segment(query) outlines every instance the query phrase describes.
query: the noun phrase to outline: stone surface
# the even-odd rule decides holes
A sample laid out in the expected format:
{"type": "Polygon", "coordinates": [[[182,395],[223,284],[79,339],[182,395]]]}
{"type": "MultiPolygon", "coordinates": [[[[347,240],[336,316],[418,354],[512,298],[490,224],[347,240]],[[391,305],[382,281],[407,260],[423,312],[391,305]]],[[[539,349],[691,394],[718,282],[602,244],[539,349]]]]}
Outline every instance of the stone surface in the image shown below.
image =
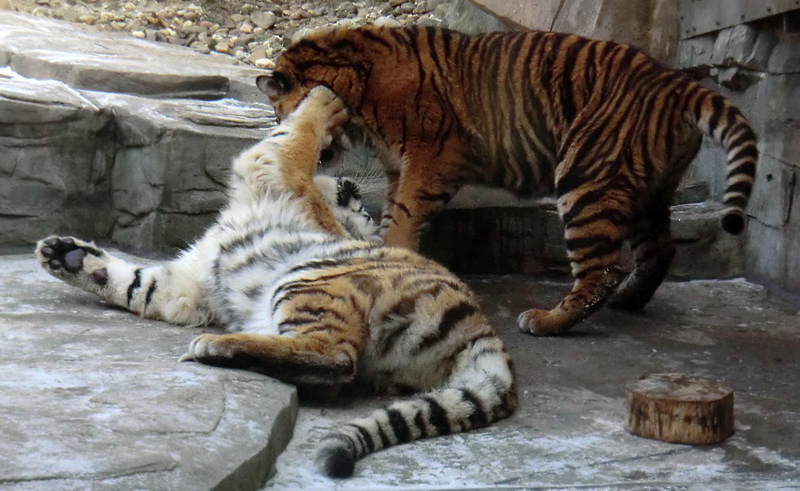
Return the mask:
{"type": "Polygon", "coordinates": [[[0,166],[0,205],[0,244],[28,244],[51,233],[66,233],[97,238],[111,238],[127,246],[146,249],[186,245],[210,223],[223,200],[223,189],[232,156],[264,136],[274,121],[271,108],[259,100],[253,79],[262,71],[235,66],[229,57],[204,56],[186,49],[92,31],[86,27],[0,11],[0,58],[6,65],[0,73],[0,147],[8,157],[0,166]],[[58,45],[54,40],[68,36],[72,42],[58,45]],[[37,80],[38,76],[62,80],[37,80]]]}
{"type": "Polygon", "coordinates": [[[30,243],[40,237],[45,230],[70,229],[78,233],[102,237],[110,231],[112,218],[109,214],[96,212],[107,203],[114,142],[107,130],[113,118],[75,91],[64,85],[53,81],[30,81],[14,77],[12,73],[0,67],[0,148],[3,154],[0,173],[0,243],[30,243]]]}
{"type": "Polygon", "coordinates": [[[88,489],[255,489],[265,484],[275,459],[292,435],[297,409],[295,388],[253,373],[176,362],[199,330],[141,319],[132,314],[106,307],[96,297],[72,288],[44,273],[30,254],[0,257],[0,319],[3,325],[0,347],[0,392],[0,488],[17,490],[88,489]]]}
{"type": "MultiPolygon", "coordinates": [[[[442,214],[435,219],[422,243],[424,253],[460,273],[515,273],[538,274],[547,272],[569,274],[569,268],[564,237],[564,228],[552,198],[521,200],[505,191],[474,186],[467,186],[460,191],[442,214]]],[[[720,227],[721,206],[709,198],[707,185],[692,181],[693,175],[689,173],[677,195],[672,210],[672,232],[678,249],[669,275],[675,279],[709,278],[731,278],[741,276],[745,269],[745,239],[725,233],[720,227]]],[[[630,254],[625,254],[625,266],[630,269],[633,263],[630,254]]]]}
{"type": "MultiPolygon", "coordinates": [[[[759,161],[755,185],[748,211],[751,217],[745,248],[746,275],[795,297],[800,293],[800,270],[795,247],[800,241],[798,178],[800,171],[800,109],[798,93],[800,89],[800,46],[796,37],[781,35],[781,17],[774,17],[763,21],[734,27],[681,42],[677,57],[677,65],[700,75],[709,75],[702,83],[721,92],[743,111],[758,136],[759,161]],[[747,76],[744,84],[738,76],[747,76]]],[[[695,164],[695,175],[702,181],[708,183],[712,197],[718,198],[724,190],[725,158],[716,145],[706,140],[695,164]]]]}
{"type": "Polygon", "coordinates": [[[741,24],[736,26],[720,31],[716,39],[713,54],[710,63],[716,65],[735,65],[755,70],[765,70],[772,51],[779,39],[771,29],[762,29],[746,24],[741,24]]]}
{"type": "Polygon", "coordinates": [[[236,66],[230,57],[215,54],[204,55],[164,43],[153,43],[121,34],[99,32],[91,27],[5,12],[0,16],[0,59],[7,66],[24,77],[39,79],[57,79],[74,88],[162,97],[184,97],[210,99],[229,97],[251,101],[263,100],[251,80],[260,72],[256,69],[236,66]],[[70,43],[58,43],[57,39],[69,39],[70,43]]]}
{"type": "Polygon", "coordinates": [[[480,431],[400,445],[358,461],[353,478],[335,481],[319,476],[308,458],[316,443],[333,423],[345,421],[378,405],[371,400],[355,399],[321,407],[301,407],[294,439],[277,461],[277,472],[265,489],[343,490],[382,489],[424,490],[437,489],[653,489],[664,490],[793,489],[800,485],[800,441],[792,437],[800,419],[800,387],[795,381],[800,358],[800,318],[795,307],[769,298],[763,288],[741,281],[701,281],[664,284],[643,314],[630,314],[604,309],[576,328],[569,337],[536,338],[521,334],[515,326],[516,315],[525,308],[553,306],[569,286],[535,276],[472,277],[469,281],[513,357],[519,378],[520,407],[512,417],[480,431]],[[647,373],[680,372],[727,382],[735,391],[735,434],[721,445],[691,446],[658,442],[629,434],[624,427],[625,386],[647,373]]]}
{"type": "MultiPolygon", "coordinates": [[[[201,53],[222,53],[242,62],[261,67],[270,63],[299,31],[318,28],[340,20],[347,25],[358,26],[369,24],[384,15],[389,15],[400,24],[417,23],[427,25],[440,25],[448,2],[419,0],[403,1],[394,7],[388,1],[372,0],[358,0],[354,2],[308,2],[304,0],[280,0],[276,3],[268,0],[231,0],[223,2],[196,2],[192,0],[172,0],[167,4],[149,0],[141,0],[134,2],[84,2],[80,0],[14,0],[13,10],[29,13],[39,18],[47,17],[85,24],[104,32],[126,32],[136,38],[190,47],[201,53]],[[280,41],[278,47],[269,41],[277,37],[280,41]],[[261,49],[268,44],[270,49],[261,49]]],[[[11,8],[7,0],[0,0],[0,10],[5,2],[11,8]]]]}
{"type": "Polygon", "coordinates": [[[663,0],[653,0],[630,2],[623,0],[552,0],[532,2],[521,0],[469,0],[462,3],[462,9],[469,9],[471,4],[484,11],[490,12],[510,25],[517,28],[521,27],[529,29],[572,33],[599,39],[606,39],[635,45],[643,48],[662,61],[670,60],[676,49],[678,38],[678,12],[677,3],[663,0]]]}
{"type": "MultiPolygon", "coordinates": [[[[548,488],[751,489],[790,488],[800,483],[800,444],[791,436],[800,418],[800,388],[795,382],[800,356],[800,319],[797,308],[769,297],[763,288],[740,280],[666,283],[640,315],[602,309],[563,338],[535,338],[518,332],[514,318],[524,308],[553,306],[569,287],[563,280],[509,275],[467,277],[514,359],[519,378],[520,407],[512,417],[484,430],[393,447],[358,462],[354,478],[334,482],[317,474],[310,457],[317,442],[334,423],[352,419],[391,399],[347,398],[331,404],[300,405],[295,437],[277,461],[266,489],[482,489],[497,486],[513,489],[548,488]],[[679,372],[725,381],[735,389],[736,434],[720,446],[690,447],[632,437],[624,428],[624,387],[644,373],[679,372]]],[[[0,317],[4,326],[0,347],[2,399],[0,403],[0,488],[13,490],[90,489],[259,489],[270,468],[269,463],[291,433],[294,390],[257,374],[175,361],[198,330],[151,321],[102,305],[94,296],[75,290],[43,273],[30,254],[0,257],[0,317]]]]}

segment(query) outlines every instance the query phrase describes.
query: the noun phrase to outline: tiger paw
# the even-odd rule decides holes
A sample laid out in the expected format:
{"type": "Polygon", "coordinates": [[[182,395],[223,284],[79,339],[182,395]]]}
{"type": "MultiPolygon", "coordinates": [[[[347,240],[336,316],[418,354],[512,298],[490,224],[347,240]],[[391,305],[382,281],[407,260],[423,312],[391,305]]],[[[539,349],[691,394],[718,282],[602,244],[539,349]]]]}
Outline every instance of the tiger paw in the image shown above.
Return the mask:
{"type": "Polygon", "coordinates": [[[187,352],[179,358],[179,362],[191,361],[195,361],[210,365],[218,366],[246,368],[248,364],[245,362],[246,357],[238,348],[240,344],[235,341],[235,336],[229,335],[203,334],[194,338],[191,342],[187,352]]]}
{"type": "Polygon", "coordinates": [[[522,332],[539,336],[546,336],[563,334],[569,329],[569,325],[565,326],[559,319],[554,319],[550,311],[538,309],[531,309],[522,313],[518,317],[517,322],[519,327],[522,332]]]}
{"type": "Polygon", "coordinates": [[[321,119],[322,129],[325,136],[322,142],[322,147],[328,147],[334,138],[340,136],[342,125],[348,121],[349,115],[347,110],[342,100],[337,97],[331,90],[323,86],[317,86],[310,91],[307,97],[314,107],[314,113],[319,115],[321,119]]]}
{"type": "Polygon", "coordinates": [[[99,286],[105,285],[108,280],[108,273],[104,266],[104,252],[96,248],[93,244],[71,237],[50,237],[38,242],[35,252],[37,258],[44,269],[54,276],[58,278],[80,286],[85,282],[99,286]]]}

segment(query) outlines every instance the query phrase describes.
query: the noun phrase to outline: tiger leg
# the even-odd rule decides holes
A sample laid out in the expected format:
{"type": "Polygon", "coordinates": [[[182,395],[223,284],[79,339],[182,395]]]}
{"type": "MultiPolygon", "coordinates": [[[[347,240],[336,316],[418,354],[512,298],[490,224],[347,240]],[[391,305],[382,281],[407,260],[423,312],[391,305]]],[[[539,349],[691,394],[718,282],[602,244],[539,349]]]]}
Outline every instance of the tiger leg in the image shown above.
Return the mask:
{"type": "Polygon", "coordinates": [[[354,307],[362,301],[352,296],[351,283],[345,278],[339,277],[319,282],[305,281],[298,288],[309,291],[287,290],[275,300],[276,311],[255,312],[244,324],[246,332],[220,335],[206,334],[199,336],[192,341],[188,351],[180,360],[195,360],[209,364],[250,369],[296,385],[335,386],[352,381],[355,375],[357,358],[369,337],[361,309],[354,307]]]}
{"type": "Polygon", "coordinates": [[[211,365],[249,369],[292,384],[320,386],[340,386],[353,380],[356,372],[356,351],[351,344],[341,343],[332,335],[319,332],[315,335],[287,336],[243,333],[227,334],[204,334],[197,337],[191,342],[187,353],[181,357],[180,361],[197,361],[211,365]]]}
{"type": "Polygon", "coordinates": [[[652,193],[652,200],[646,205],[629,238],[628,242],[634,256],[635,268],[618,288],[609,303],[609,307],[627,310],[641,310],[649,301],[665,278],[672,263],[676,250],[670,228],[670,206],[683,174],[698,152],[702,140],[694,128],[677,127],[673,130],[675,134],[674,139],[677,143],[668,168],[670,172],[663,180],[659,189],[652,193]]]}
{"type": "Polygon", "coordinates": [[[120,307],[147,318],[156,319],[184,325],[199,325],[208,323],[211,316],[205,306],[204,293],[199,272],[203,270],[202,241],[174,261],[147,265],[133,263],[115,256],[91,243],[72,237],[50,237],[38,242],[35,253],[42,267],[53,276],[71,285],[96,295],[111,304],[120,307]]]}
{"type": "Polygon", "coordinates": [[[640,220],[635,231],[628,240],[635,259],[635,268],[619,286],[609,303],[610,307],[627,310],[640,310],[647,304],[666,276],[675,254],[676,250],[670,229],[669,208],[665,207],[658,216],[640,220]]]}
{"type": "Polygon", "coordinates": [[[311,90],[306,98],[288,118],[265,139],[239,155],[233,162],[234,175],[240,180],[251,195],[258,197],[274,189],[286,192],[299,199],[300,203],[308,217],[324,231],[338,235],[347,235],[313,181],[322,148],[329,146],[333,136],[348,117],[346,107],[329,89],[320,86],[311,90]]]}
{"type": "Polygon", "coordinates": [[[564,333],[602,305],[612,294],[624,275],[621,265],[621,253],[623,244],[628,232],[628,223],[632,208],[632,200],[623,192],[611,190],[588,204],[581,205],[580,192],[574,200],[559,198],[559,211],[565,222],[565,235],[572,273],[575,280],[571,290],[556,307],[550,310],[531,309],[519,315],[518,322],[521,331],[537,335],[554,335],[564,333]]]}
{"type": "Polygon", "coordinates": [[[404,159],[404,164],[394,196],[388,204],[389,212],[382,221],[382,233],[385,244],[389,246],[402,247],[415,251],[419,250],[419,243],[422,233],[431,220],[453,196],[464,180],[458,176],[453,174],[463,167],[458,160],[441,157],[437,159],[430,158],[425,151],[417,154],[409,153],[404,159]],[[430,169],[441,170],[436,174],[431,174],[430,169]]]}

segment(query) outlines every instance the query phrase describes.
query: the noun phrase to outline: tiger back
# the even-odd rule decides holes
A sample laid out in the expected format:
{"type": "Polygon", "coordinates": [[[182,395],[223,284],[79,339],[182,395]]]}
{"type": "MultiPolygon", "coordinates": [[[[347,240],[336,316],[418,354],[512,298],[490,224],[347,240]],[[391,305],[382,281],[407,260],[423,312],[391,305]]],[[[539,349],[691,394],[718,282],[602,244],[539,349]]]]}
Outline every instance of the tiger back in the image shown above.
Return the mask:
{"type": "Polygon", "coordinates": [[[50,237],[39,242],[35,252],[43,268],[55,277],[97,295],[109,303],[148,318],[189,325],[221,324],[227,333],[196,336],[182,360],[255,370],[297,386],[332,395],[345,385],[356,384],[384,392],[413,389],[421,394],[334,429],[318,444],[317,461],[323,473],[339,478],[352,474],[356,460],[372,452],[396,444],[483,427],[510,415],[516,407],[516,384],[510,358],[480,309],[472,290],[443,267],[406,249],[379,246],[374,240],[377,228],[361,205],[357,184],[347,179],[313,175],[322,149],[346,116],[342,103],[327,89],[317,88],[265,139],[243,153],[234,161],[227,205],[207,233],[173,260],[147,265],[128,261],[85,241],[70,237],[50,237]]]}
{"type": "Polygon", "coordinates": [[[612,306],[632,310],[643,309],[665,277],[676,251],[671,234],[669,205],[683,173],[698,151],[704,133],[725,148],[728,159],[722,228],[733,234],[741,233],[745,224],[745,208],[753,185],[757,156],[755,135],[741,112],[723,97],[631,46],[558,33],[532,31],[495,33],[472,36],[441,28],[415,27],[342,29],[313,33],[282,53],[272,74],[256,81],[280,113],[290,111],[312,86],[327,86],[344,100],[356,123],[364,127],[381,153],[389,184],[381,227],[386,244],[417,250],[421,231],[464,183],[474,183],[503,187],[525,197],[541,190],[553,192],[565,227],[566,246],[574,281],[571,291],[551,310],[530,309],[518,317],[521,330],[538,335],[561,334],[610,299],[612,306]],[[635,268],[626,278],[621,265],[621,252],[626,241],[634,253],[635,268]]]}

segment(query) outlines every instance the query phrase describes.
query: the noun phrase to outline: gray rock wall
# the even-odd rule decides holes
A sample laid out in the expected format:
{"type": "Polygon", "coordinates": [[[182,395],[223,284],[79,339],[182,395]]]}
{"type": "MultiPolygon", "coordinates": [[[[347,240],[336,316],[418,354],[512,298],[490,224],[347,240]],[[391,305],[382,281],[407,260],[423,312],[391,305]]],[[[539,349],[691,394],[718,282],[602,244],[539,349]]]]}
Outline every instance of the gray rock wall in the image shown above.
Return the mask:
{"type": "MultiPolygon", "coordinates": [[[[751,217],[747,231],[746,272],[749,277],[795,294],[800,293],[800,213],[800,187],[797,182],[800,171],[800,37],[786,33],[784,21],[786,13],[687,39],[681,40],[676,58],[677,65],[702,77],[704,83],[726,95],[745,112],[759,138],[759,160],[756,185],[748,210],[751,217]]],[[[720,196],[724,188],[725,154],[712,142],[706,141],[694,165],[696,177],[708,183],[714,196],[720,196]]]]}
{"type": "Polygon", "coordinates": [[[662,61],[671,60],[678,41],[678,0],[529,0],[459,0],[457,10],[462,11],[454,19],[457,28],[481,31],[499,30],[497,19],[508,27],[572,33],[598,39],[612,40],[642,47],[662,61]],[[471,5],[478,9],[468,9],[471,5]]]}
{"type": "Polygon", "coordinates": [[[271,106],[263,103],[253,81],[261,71],[236,65],[232,58],[222,55],[201,55],[190,50],[97,31],[84,26],[0,11],[0,216],[0,245],[25,245],[54,232],[110,240],[136,249],[173,248],[195,239],[214,218],[224,199],[223,189],[232,156],[259,139],[274,122],[271,106]]]}

